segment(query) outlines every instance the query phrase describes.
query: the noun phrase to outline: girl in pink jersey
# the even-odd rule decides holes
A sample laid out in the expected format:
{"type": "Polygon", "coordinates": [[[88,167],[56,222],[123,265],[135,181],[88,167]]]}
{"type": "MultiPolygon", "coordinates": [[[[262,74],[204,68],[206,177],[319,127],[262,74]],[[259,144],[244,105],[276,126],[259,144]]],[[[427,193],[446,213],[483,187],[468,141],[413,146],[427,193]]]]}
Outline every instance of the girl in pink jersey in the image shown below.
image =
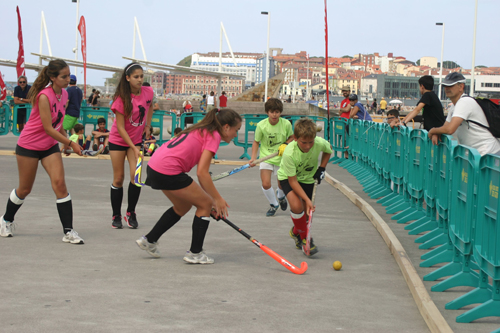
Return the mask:
{"type": "Polygon", "coordinates": [[[68,86],[70,79],[70,73],[69,68],[63,60],[52,60],[47,66],[43,68],[30,90],[29,94],[33,107],[29,120],[21,134],[16,147],[16,156],[18,164],[19,180],[19,187],[11,192],[7,205],[5,214],[1,217],[0,236],[5,237],[12,237],[14,216],[31,190],[35,179],[39,160],[49,176],[52,186],[57,198],[57,208],[64,232],[63,242],[74,244],[84,244],[83,240],[73,228],[72,201],[65,184],[64,169],[59,147],[59,142],[64,144],[64,150],[71,148],[77,154],[82,155],[80,146],[67,138],[66,131],[62,127],[68,94],[64,88],[68,86]]]}
{"type": "Polygon", "coordinates": [[[193,220],[191,249],[185,255],[184,260],[189,263],[198,264],[210,264],[214,262],[213,258],[208,257],[203,251],[203,245],[209,222],[212,208],[218,216],[227,216],[229,206],[216,189],[209,173],[209,169],[212,159],[218,150],[221,139],[228,143],[235,138],[241,126],[241,116],[233,110],[229,109],[220,110],[212,109],[199,123],[181,132],[173,139],[161,146],[151,158],[148,164],[146,184],[155,189],[161,190],[173,204],[162,216],[150,232],[136,241],[139,247],[155,257],[160,256],[157,246],[158,239],[187,213],[193,205],[197,209],[193,220]],[[197,171],[199,185],[187,174],[197,164],[197,171]]]}
{"type": "Polygon", "coordinates": [[[116,116],[109,135],[109,153],[111,158],[113,170],[113,182],[111,186],[111,204],[113,212],[112,227],[119,230],[123,227],[122,223],[121,208],[123,196],[124,169],[125,157],[129,161],[130,183],[128,189],[128,206],[125,221],[129,227],[134,229],[138,227],[135,210],[142,188],[135,185],[134,178],[136,163],[139,156],[143,135],[149,138],[151,133],[151,122],[153,114],[153,91],[151,87],[142,86],[144,76],[142,67],[137,63],[132,63],[126,66],[117,87],[111,107],[116,116]]]}

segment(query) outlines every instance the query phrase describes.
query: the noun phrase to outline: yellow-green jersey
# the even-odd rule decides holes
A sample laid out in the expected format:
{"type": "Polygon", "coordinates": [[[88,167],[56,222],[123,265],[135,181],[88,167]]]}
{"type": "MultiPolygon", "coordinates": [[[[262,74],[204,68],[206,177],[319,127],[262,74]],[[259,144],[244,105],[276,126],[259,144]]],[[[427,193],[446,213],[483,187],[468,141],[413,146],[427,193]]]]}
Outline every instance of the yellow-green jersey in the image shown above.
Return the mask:
{"type": "Polygon", "coordinates": [[[318,167],[318,160],[321,152],[328,154],[332,154],[332,149],[329,142],[320,137],[315,137],[314,145],[311,148],[307,154],[301,151],[296,140],[289,143],[284,152],[282,158],[279,170],[278,171],[278,180],[286,180],[290,177],[296,176],[299,183],[310,184],[314,183],[313,177],[318,167]]]}
{"type": "MultiPolygon", "coordinates": [[[[289,121],[280,117],[278,123],[274,125],[270,125],[269,118],[263,120],[258,123],[255,132],[255,141],[260,142],[260,154],[259,158],[262,158],[274,153],[278,152],[279,146],[287,141],[288,138],[293,135],[292,125],[289,121]]],[[[266,161],[268,163],[279,166],[281,159],[280,155],[266,161]]]]}

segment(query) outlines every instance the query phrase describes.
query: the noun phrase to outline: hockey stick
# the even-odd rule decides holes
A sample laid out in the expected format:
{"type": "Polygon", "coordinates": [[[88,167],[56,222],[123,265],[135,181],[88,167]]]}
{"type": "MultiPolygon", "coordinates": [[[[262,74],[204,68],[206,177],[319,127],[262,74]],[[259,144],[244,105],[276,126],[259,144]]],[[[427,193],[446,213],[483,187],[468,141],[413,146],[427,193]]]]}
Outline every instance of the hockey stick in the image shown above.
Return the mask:
{"type": "MultiPolygon", "coordinates": [[[[218,175],[212,177],[212,181],[215,181],[229,176],[244,170],[250,167],[250,163],[248,163],[242,166],[222,173],[218,175]]],[[[256,164],[255,165],[270,159],[278,155],[278,152],[271,154],[263,158],[255,160],[252,164],[256,164]]]]}
{"type": "Polygon", "coordinates": [[[134,182],[136,186],[141,187],[145,185],[146,184],[141,182],[142,170],[145,148],[145,135],[143,135],[143,137],[139,157],[137,161],[135,173],[134,178],[134,182]]]}
{"type": "MultiPolygon", "coordinates": [[[[305,247],[304,252],[307,256],[310,256],[310,238],[311,240],[310,233],[311,226],[312,222],[313,213],[312,209],[309,213],[309,218],[307,224],[307,230],[306,243],[305,247]]],[[[311,199],[313,207],[314,207],[316,192],[318,184],[318,180],[315,180],[314,186],[313,188],[312,199],[311,199]]]]}
{"type": "MultiPolygon", "coordinates": [[[[102,146],[96,151],[90,150],[81,150],[82,155],[87,156],[96,156],[102,153],[104,149],[104,146],[100,145],[102,146]]],[[[64,153],[69,154],[74,153],[73,149],[68,149],[64,150],[64,153]]]]}
{"type": "Polygon", "coordinates": [[[224,218],[221,218],[222,220],[245,237],[271,257],[293,273],[298,275],[302,274],[306,272],[308,268],[307,262],[302,262],[300,268],[295,266],[278,254],[266,246],[257,241],[257,240],[228,220],[224,218]]]}

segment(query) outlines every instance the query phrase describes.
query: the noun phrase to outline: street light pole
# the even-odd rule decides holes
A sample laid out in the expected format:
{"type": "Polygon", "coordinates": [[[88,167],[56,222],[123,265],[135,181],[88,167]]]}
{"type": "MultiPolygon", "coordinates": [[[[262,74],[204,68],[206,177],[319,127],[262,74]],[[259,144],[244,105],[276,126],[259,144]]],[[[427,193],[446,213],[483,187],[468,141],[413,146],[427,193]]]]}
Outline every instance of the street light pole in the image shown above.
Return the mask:
{"type": "MultiPolygon", "coordinates": [[[[75,54],[75,60],[78,60],[78,34],[79,16],[79,0],[72,0],[72,2],[77,4],[76,17],[76,32],[75,43],[75,47],[73,50],[73,51],[75,54]]],[[[75,65],[74,70],[74,74],[77,75],[77,68],[75,65]]]]}
{"type": "Polygon", "coordinates": [[[269,69],[269,49],[270,29],[270,16],[271,16],[270,12],[261,12],[261,14],[269,16],[268,17],[268,21],[267,38],[267,42],[266,61],[265,82],[265,91],[264,102],[268,101],[267,100],[268,85],[269,69]]]}
{"type": "Polygon", "coordinates": [[[475,75],[475,59],[476,39],[477,19],[478,0],[476,0],[475,3],[475,14],[474,25],[473,46],[472,62],[471,77],[470,96],[474,98],[474,87],[475,83],[474,79],[475,75]]]}
{"type": "Polygon", "coordinates": [[[436,25],[440,25],[443,27],[442,32],[442,37],[441,54],[441,58],[440,69],[439,78],[438,97],[440,101],[441,99],[441,93],[442,89],[441,85],[442,81],[443,60],[444,44],[445,26],[445,24],[443,23],[436,23],[436,25]]]}

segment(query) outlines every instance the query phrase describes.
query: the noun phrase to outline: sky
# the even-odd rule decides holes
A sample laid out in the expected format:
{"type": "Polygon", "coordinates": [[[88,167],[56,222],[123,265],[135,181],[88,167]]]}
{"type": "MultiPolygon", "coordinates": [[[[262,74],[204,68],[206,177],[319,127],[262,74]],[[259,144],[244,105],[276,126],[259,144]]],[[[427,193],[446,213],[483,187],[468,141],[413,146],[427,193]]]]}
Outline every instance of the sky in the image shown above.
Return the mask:
{"type": "MultiPolygon", "coordinates": [[[[158,0],[80,0],[79,15],[84,15],[87,26],[87,61],[108,65],[124,66],[129,62],[121,56],[132,57],[134,16],[138,22],[148,60],[176,64],[185,57],[196,52],[219,52],[220,22],[224,24],[233,52],[265,52],[267,43],[267,16],[261,15],[261,11],[271,12],[270,35],[270,48],[282,48],[287,55],[306,50],[310,56],[325,56],[324,0],[158,0]]],[[[384,56],[391,52],[415,62],[423,56],[433,56],[441,60],[442,27],[435,22],[445,22],[444,59],[454,61],[466,68],[471,68],[472,62],[475,0],[353,0],[347,1],[327,0],[329,45],[328,50],[330,58],[360,53],[367,54],[377,52],[384,56]]],[[[0,27],[2,38],[0,45],[0,58],[16,60],[18,50],[16,5],[20,9],[22,24],[26,63],[38,63],[38,58],[30,53],[39,52],[40,40],[41,12],[44,12],[53,56],[74,59],[77,4],[67,0],[25,0],[21,1],[2,1],[0,27]]],[[[478,4],[475,64],[491,67],[500,66],[500,35],[498,31],[500,0],[479,0],[478,4]]],[[[113,73],[93,70],[87,70],[87,84],[104,85],[104,79],[113,73]]],[[[5,81],[16,81],[16,68],[0,66],[5,81]]],[[[35,81],[36,71],[27,70],[28,82],[35,81]]],[[[144,58],[137,38],[136,58],[144,58]]],[[[79,83],[83,83],[83,69],[79,69],[77,75],[79,83]]],[[[47,44],[44,36],[43,53],[48,54],[47,44]]],[[[223,52],[230,51],[223,37],[223,52]]],[[[78,59],[83,59],[79,48],[78,59]]]]}

